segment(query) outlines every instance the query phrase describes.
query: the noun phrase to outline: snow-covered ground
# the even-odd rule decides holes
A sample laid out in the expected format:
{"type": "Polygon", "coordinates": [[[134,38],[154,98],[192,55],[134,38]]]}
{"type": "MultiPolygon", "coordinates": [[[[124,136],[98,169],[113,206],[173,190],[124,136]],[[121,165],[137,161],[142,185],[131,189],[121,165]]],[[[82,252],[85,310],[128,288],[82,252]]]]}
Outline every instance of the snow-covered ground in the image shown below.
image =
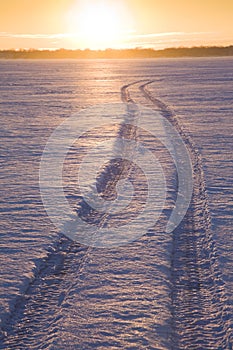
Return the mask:
{"type": "MultiPolygon", "coordinates": [[[[232,170],[233,131],[232,122],[232,58],[196,59],[132,60],[0,61],[1,168],[0,172],[1,184],[1,227],[1,273],[0,304],[2,336],[2,349],[197,349],[232,349],[233,262],[232,213],[233,209],[232,170]],[[169,120],[185,142],[194,168],[194,194],[189,210],[181,225],[172,233],[165,233],[166,224],[176,198],[177,186],[174,166],[169,155],[156,140],[147,135],[142,135],[143,140],[158,157],[166,176],[167,188],[167,198],[160,220],[139,239],[124,246],[108,248],[85,247],[61,235],[48,218],[40,196],[39,179],[40,160],[47,140],[56,127],[73,113],[97,104],[122,102],[129,99],[153,109],[169,120]]],[[[96,130],[72,147],[64,165],[64,186],[70,205],[75,208],[82,205],[76,186],[76,166],[87,149],[100,138],[113,140],[120,133],[132,133],[131,129],[117,127],[105,130],[96,130]]],[[[136,198],[140,202],[144,198],[143,185],[145,180],[139,170],[135,169],[131,177],[138,188],[136,198]]],[[[136,201],[132,209],[117,220],[127,223],[139,208],[136,201]]]]}

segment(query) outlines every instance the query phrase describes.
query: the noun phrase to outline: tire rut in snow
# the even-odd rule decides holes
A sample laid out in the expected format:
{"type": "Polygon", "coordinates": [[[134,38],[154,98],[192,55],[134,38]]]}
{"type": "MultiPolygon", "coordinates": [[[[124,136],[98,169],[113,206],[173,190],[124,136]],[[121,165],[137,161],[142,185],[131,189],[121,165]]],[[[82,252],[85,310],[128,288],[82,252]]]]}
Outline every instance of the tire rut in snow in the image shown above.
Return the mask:
{"type": "Polygon", "coordinates": [[[190,207],[185,217],[180,225],[173,233],[173,249],[171,266],[172,272],[172,295],[173,321],[174,326],[173,343],[175,349],[232,349],[230,329],[230,317],[226,305],[224,286],[218,264],[218,259],[215,244],[211,227],[211,217],[208,205],[208,198],[206,188],[201,156],[190,137],[186,134],[175,115],[168,105],[159,99],[154,97],[152,93],[148,90],[148,86],[154,82],[149,81],[139,87],[145,98],[154,104],[155,107],[160,109],[163,116],[168,119],[177,130],[181,136],[189,152],[192,161],[194,182],[193,197],[190,207]]]}
{"type": "Polygon", "coordinates": [[[16,307],[9,322],[5,327],[7,335],[2,344],[1,349],[38,349],[49,348],[53,346],[53,342],[56,337],[56,323],[62,317],[61,313],[62,303],[69,288],[70,281],[68,276],[72,276],[74,270],[80,268],[88,248],[83,247],[76,243],[72,242],[65,237],[61,236],[56,246],[42,263],[39,271],[16,307]]]}
{"type": "MultiPolygon", "coordinates": [[[[54,249],[50,252],[45,260],[41,263],[41,267],[23,296],[19,300],[8,322],[4,327],[5,338],[0,346],[0,349],[52,349],[56,345],[56,341],[58,329],[58,323],[61,324],[62,314],[63,308],[66,308],[66,299],[71,291],[75,289],[78,283],[79,271],[85,268],[85,264],[92,249],[91,247],[87,247],[71,241],[64,236],[61,236],[57,244],[54,244],[54,249]]],[[[97,181],[98,188],[103,197],[108,197],[108,200],[114,194],[117,182],[122,178],[129,177],[133,170],[132,166],[129,162],[117,160],[109,164],[103,169],[97,181]]],[[[103,227],[109,219],[107,215],[97,213],[82,199],[78,204],[78,211],[80,216],[95,224],[99,228],[103,227]]],[[[123,123],[119,127],[117,136],[132,140],[136,139],[136,127],[123,123]]]]}

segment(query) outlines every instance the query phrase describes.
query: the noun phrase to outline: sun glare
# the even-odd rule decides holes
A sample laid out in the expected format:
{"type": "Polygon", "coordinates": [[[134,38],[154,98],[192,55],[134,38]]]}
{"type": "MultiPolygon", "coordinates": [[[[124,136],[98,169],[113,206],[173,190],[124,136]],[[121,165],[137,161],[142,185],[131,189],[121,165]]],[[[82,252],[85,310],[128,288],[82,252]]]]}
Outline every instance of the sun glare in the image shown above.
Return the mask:
{"type": "Polygon", "coordinates": [[[125,12],[121,8],[105,2],[93,3],[91,5],[90,1],[89,3],[82,7],[77,10],[73,9],[69,16],[69,26],[70,30],[75,37],[78,44],[81,44],[84,48],[97,49],[103,49],[117,47],[121,42],[121,38],[125,29],[125,12]]]}

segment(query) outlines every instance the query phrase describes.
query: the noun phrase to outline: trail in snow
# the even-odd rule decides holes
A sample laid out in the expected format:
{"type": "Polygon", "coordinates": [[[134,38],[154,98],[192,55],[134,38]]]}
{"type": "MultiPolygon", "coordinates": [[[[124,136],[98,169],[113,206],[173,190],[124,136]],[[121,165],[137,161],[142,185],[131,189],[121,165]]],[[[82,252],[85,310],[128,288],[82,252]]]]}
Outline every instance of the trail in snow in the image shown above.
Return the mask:
{"type": "MultiPolygon", "coordinates": [[[[164,237],[153,229],[140,240],[129,247],[105,250],[82,246],[61,236],[50,253],[22,299],[16,307],[11,319],[5,328],[6,334],[1,349],[97,349],[170,349],[232,349],[229,331],[231,321],[224,303],[224,288],[219,270],[216,252],[210,226],[210,218],[201,157],[190,139],[180,125],[171,109],[164,103],[151,94],[148,87],[154,81],[141,80],[121,87],[122,102],[141,103],[158,110],[168,119],[181,135],[190,153],[194,170],[194,191],[191,205],[180,226],[173,232],[172,237],[164,237]]],[[[107,166],[102,172],[100,187],[105,196],[110,198],[118,180],[123,176],[134,177],[132,166],[127,162],[115,162],[107,166]],[[108,176],[111,170],[113,174],[117,172],[117,176],[108,176]]],[[[118,128],[118,134],[131,140],[139,137],[136,128],[123,125],[118,128]]],[[[82,214],[96,221],[95,214],[81,202],[82,214]]],[[[106,215],[100,215],[97,219],[100,228],[106,221],[106,215]]],[[[171,193],[171,201],[175,202],[175,188],[171,193]]],[[[136,176],[139,183],[142,175],[138,172],[136,176]]],[[[166,156],[161,160],[166,167],[166,156]]],[[[177,186],[175,180],[171,187],[177,186]]],[[[169,156],[164,149],[164,155],[169,156]]]]}
{"type": "MultiPolygon", "coordinates": [[[[210,213],[208,207],[208,201],[202,164],[201,156],[190,138],[185,132],[171,109],[162,101],[153,96],[148,87],[154,81],[148,81],[143,84],[140,84],[139,89],[150,103],[150,107],[158,108],[164,117],[168,119],[178,131],[182,137],[190,154],[193,163],[194,175],[194,187],[192,203],[182,223],[173,233],[173,246],[171,266],[172,272],[172,301],[174,330],[173,337],[173,343],[175,348],[180,349],[192,348],[193,349],[232,349],[232,341],[230,332],[231,324],[230,314],[225,305],[226,298],[223,284],[218,264],[218,259],[210,225],[211,221],[210,213]]],[[[130,95],[127,90],[128,99],[130,95]]]]}

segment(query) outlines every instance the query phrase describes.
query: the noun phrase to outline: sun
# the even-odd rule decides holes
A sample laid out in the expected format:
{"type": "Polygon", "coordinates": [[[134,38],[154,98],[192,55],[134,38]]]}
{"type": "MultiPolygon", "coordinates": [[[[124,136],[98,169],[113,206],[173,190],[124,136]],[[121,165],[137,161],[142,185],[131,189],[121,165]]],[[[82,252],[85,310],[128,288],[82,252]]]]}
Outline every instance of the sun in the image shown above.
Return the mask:
{"type": "Polygon", "coordinates": [[[83,39],[89,47],[94,49],[110,47],[116,43],[119,38],[120,34],[120,24],[119,19],[116,14],[111,7],[104,5],[96,5],[86,8],[85,10],[81,15],[81,20],[79,25],[80,27],[80,33],[83,39]]]}
{"type": "Polygon", "coordinates": [[[94,50],[99,49],[113,48],[118,46],[120,44],[123,33],[125,29],[125,11],[109,2],[96,2],[91,3],[90,1],[77,10],[73,9],[72,10],[69,16],[69,26],[71,31],[76,38],[77,44],[81,45],[84,48],[89,48],[94,50]]]}

